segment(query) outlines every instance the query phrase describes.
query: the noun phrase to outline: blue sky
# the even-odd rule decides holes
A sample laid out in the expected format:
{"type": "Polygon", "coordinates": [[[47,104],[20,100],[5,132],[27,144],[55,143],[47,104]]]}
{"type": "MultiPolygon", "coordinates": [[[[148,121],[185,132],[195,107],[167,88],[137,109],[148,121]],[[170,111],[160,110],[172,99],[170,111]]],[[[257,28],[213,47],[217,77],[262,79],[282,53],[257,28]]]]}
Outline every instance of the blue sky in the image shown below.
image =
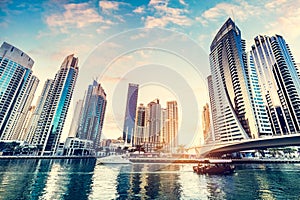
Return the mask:
{"type": "MultiPolygon", "coordinates": [[[[194,74],[190,65],[169,55],[174,50],[187,57],[191,52],[201,50],[204,56],[198,69],[201,83],[191,83],[198,106],[198,112],[201,112],[202,107],[208,99],[204,84],[205,78],[209,74],[208,57],[210,44],[215,34],[228,17],[232,17],[242,32],[242,36],[247,42],[247,50],[249,50],[255,36],[259,34],[266,35],[280,34],[285,38],[291,49],[297,63],[300,57],[300,0],[254,0],[250,1],[240,0],[223,1],[207,0],[167,0],[163,1],[159,0],[105,1],[75,1],[53,0],[46,1],[34,0],[29,1],[7,0],[2,0],[0,4],[0,42],[7,42],[23,50],[36,61],[33,69],[34,73],[41,81],[37,94],[39,94],[46,78],[53,78],[64,58],[68,55],[73,53],[79,57],[80,72],[79,83],[75,90],[74,101],[78,100],[82,95],[87,85],[103,71],[93,69],[108,63],[110,67],[101,79],[102,83],[110,101],[116,92],[116,86],[124,81],[124,86],[121,93],[121,98],[126,95],[127,80],[124,79],[125,75],[141,66],[148,65],[153,63],[171,67],[173,71],[180,73],[186,81],[194,74]],[[156,50],[150,50],[143,48],[136,50],[143,41],[148,40],[147,47],[156,47],[156,50]],[[157,51],[161,47],[159,43],[168,43],[168,53],[157,51]],[[184,69],[190,69],[190,74],[184,75],[184,69]],[[93,52],[100,50],[97,56],[93,56],[93,52]],[[199,47],[190,48],[195,42],[199,47]],[[162,29],[153,33],[152,29],[162,29]],[[88,68],[94,64],[98,64],[93,68],[88,68]],[[182,49],[181,53],[178,48],[179,44],[182,49]],[[124,52],[123,45],[128,46],[124,52]]],[[[145,104],[157,97],[165,100],[179,99],[181,94],[170,87],[156,82],[152,84],[145,82],[139,100],[145,104]]],[[[104,131],[107,137],[119,135],[120,129],[113,125],[115,121],[121,121],[125,111],[122,107],[112,115],[112,110],[108,109],[104,131]]],[[[126,100],[121,99],[117,104],[124,105],[126,100]]],[[[70,121],[72,112],[72,107],[69,112],[68,121],[70,121]]],[[[196,55],[188,59],[196,61],[196,55]]],[[[145,75],[140,72],[136,76],[141,77],[145,75]]],[[[166,76],[171,81],[177,82],[166,76]]],[[[201,133],[201,124],[199,129],[201,133]]]]}

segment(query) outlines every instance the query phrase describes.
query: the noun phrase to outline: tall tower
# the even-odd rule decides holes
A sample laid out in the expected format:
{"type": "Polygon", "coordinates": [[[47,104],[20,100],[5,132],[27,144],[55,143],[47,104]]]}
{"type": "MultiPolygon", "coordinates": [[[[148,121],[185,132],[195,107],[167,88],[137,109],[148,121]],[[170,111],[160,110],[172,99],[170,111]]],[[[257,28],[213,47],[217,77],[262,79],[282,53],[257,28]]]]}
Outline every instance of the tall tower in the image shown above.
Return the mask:
{"type": "Polygon", "coordinates": [[[85,139],[93,141],[94,149],[98,148],[100,143],[100,139],[102,134],[102,130],[103,126],[106,107],[107,102],[106,98],[106,94],[104,90],[101,86],[101,84],[96,81],[93,81],[93,84],[89,85],[88,88],[84,102],[84,106],[82,109],[82,113],[80,119],[80,124],[78,128],[77,136],[81,139],[85,139]]]}
{"type": "Polygon", "coordinates": [[[37,127],[35,133],[34,143],[40,148],[41,154],[46,155],[54,155],[58,146],[59,142],[70,103],[78,74],[78,58],[75,58],[73,54],[66,57],[62,64],[53,81],[50,87],[49,93],[48,93],[43,107],[42,112],[39,118],[37,127]]]}
{"type": "Polygon", "coordinates": [[[168,141],[167,141],[171,149],[171,150],[175,150],[178,146],[178,111],[177,102],[175,101],[168,101],[167,104],[167,135],[168,141]]]}
{"type": "Polygon", "coordinates": [[[137,109],[137,114],[135,124],[136,122],[135,126],[134,141],[134,146],[138,145],[142,145],[143,143],[147,141],[146,138],[145,132],[146,118],[146,107],[142,104],[140,104],[137,109]]]}
{"type": "Polygon", "coordinates": [[[80,123],[80,119],[82,114],[83,108],[83,100],[78,100],[76,103],[74,112],[71,124],[71,127],[70,128],[68,137],[76,137],[79,127],[80,123]]]}
{"type": "Polygon", "coordinates": [[[211,138],[210,131],[211,133],[210,120],[210,115],[208,102],[204,107],[203,105],[202,118],[202,122],[203,136],[204,142],[207,143],[211,142],[212,139],[211,138]]]}
{"type": "Polygon", "coordinates": [[[0,139],[5,140],[18,139],[21,128],[23,124],[30,105],[32,101],[32,97],[35,91],[39,81],[36,77],[32,75],[32,67],[34,62],[27,54],[15,47],[5,42],[0,46],[0,139]]]}
{"type": "Polygon", "coordinates": [[[125,115],[123,131],[123,140],[125,141],[125,145],[126,144],[132,145],[133,141],[133,137],[135,126],[136,111],[137,105],[138,93],[138,89],[139,85],[137,84],[129,83],[127,98],[126,108],[125,115]]]}
{"type": "Polygon", "coordinates": [[[38,144],[37,141],[34,140],[40,138],[38,137],[34,137],[35,132],[37,127],[39,118],[42,113],[44,106],[46,102],[47,95],[49,94],[53,80],[49,79],[47,79],[43,87],[41,94],[38,99],[37,101],[37,105],[34,110],[33,115],[29,123],[29,126],[26,131],[26,137],[25,141],[26,141],[31,144],[38,144]]]}
{"type": "Polygon", "coordinates": [[[169,147],[168,142],[168,136],[167,129],[168,131],[167,116],[167,110],[166,108],[162,108],[161,111],[161,139],[160,143],[161,142],[169,147]]]}
{"type": "MultiPolygon", "coordinates": [[[[272,134],[270,123],[267,121],[262,124],[257,124],[262,122],[256,120],[256,118],[268,119],[265,107],[262,100],[257,98],[255,102],[252,101],[254,97],[251,88],[251,69],[248,64],[247,55],[245,51],[245,42],[241,37],[241,32],[232,20],[229,18],[221,28],[215,37],[210,48],[210,64],[212,76],[213,91],[216,108],[216,113],[217,123],[215,128],[215,139],[219,137],[219,141],[226,141],[239,140],[249,138],[257,138],[262,135],[268,135],[272,134]],[[258,108],[261,112],[256,112],[254,108],[258,108]]],[[[260,90],[259,86],[256,87],[260,90]]]]}
{"type": "Polygon", "coordinates": [[[210,142],[214,142],[215,140],[220,141],[220,139],[219,137],[216,138],[217,135],[218,137],[217,127],[217,115],[216,106],[214,90],[213,86],[212,77],[210,74],[207,78],[208,84],[208,88],[210,101],[211,115],[212,121],[211,126],[212,126],[209,137],[210,139],[208,141],[204,141],[207,143],[210,142]]]}
{"type": "Polygon", "coordinates": [[[300,124],[300,84],[298,67],[295,63],[288,45],[285,41],[282,36],[276,35],[272,37],[266,36],[258,36],[254,38],[255,43],[252,47],[251,52],[251,58],[253,61],[258,72],[259,82],[262,87],[263,98],[266,105],[268,113],[272,126],[273,132],[277,135],[289,134],[299,132],[300,124]]]}
{"type": "Polygon", "coordinates": [[[161,106],[159,103],[159,99],[157,99],[151,102],[147,105],[148,109],[147,108],[148,114],[147,120],[148,126],[148,130],[149,142],[155,145],[160,143],[161,119],[161,106]]]}

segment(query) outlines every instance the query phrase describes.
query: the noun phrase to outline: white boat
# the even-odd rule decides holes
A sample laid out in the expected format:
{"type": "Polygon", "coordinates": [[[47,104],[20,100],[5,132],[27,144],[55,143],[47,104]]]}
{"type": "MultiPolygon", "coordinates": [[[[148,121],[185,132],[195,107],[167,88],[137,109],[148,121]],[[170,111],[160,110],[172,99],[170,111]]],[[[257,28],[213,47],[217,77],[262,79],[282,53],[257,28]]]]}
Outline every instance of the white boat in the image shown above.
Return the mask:
{"type": "Polygon", "coordinates": [[[99,158],[97,160],[98,164],[132,164],[132,162],[130,161],[128,156],[126,155],[110,155],[110,156],[99,158]]]}

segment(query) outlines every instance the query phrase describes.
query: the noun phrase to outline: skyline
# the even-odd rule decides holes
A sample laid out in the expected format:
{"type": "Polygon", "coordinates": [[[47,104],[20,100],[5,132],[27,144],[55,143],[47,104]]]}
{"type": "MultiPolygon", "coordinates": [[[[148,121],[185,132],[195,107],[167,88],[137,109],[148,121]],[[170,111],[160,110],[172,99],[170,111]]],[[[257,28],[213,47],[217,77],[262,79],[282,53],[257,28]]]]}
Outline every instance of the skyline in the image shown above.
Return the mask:
{"type": "MultiPolygon", "coordinates": [[[[1,23],[2,35],[0,41],[6,41],[28,53],[35,61],[32,73],[39,78],[41,83],[54,75],[63,57],[74,52],[79,58],[80,71],[78,83],[85,83],[76,87],[68,115],[69,124],[72,118],[73,108],[77,99],[85,93],[79,89],[85,89],[94,76],[101,76],[95,73],[88,76],[80,77],[87,65],[85,64],[98,44],[109,38],[113,35],[139,28],[149,30],[143,28],[162,28],[183,33],[197,43],[207,55],[206,60],[208,60],[209,45],[219,28],[228,17],[232,16],[242,32],[243,37],[246,41],[246,51],[250,51],[250,47],[254,42],[253,38],[259,34],[273,35],[278,34],[283,35],[289,44],[297,62],[299,55],[299,38],[300,32],[295,29],[300,20],[297,20],[297,14],[300,10],[297,6],[300,1],[268,1],[265,5],[257,0],[250,3],[244,1],[230,1],[224,2],[212,1],[201,4],[194,1],[186,2],[181,0],[177,2],[147,1],[136,2],[94,1],[87,2],[63,3],[55,1],[44,1],[41,5],[39,1],[26,2],[19,4],[13,1],[7,1],[1,4],[1,15],[5,17],[1,23]],[[130,15],[130,10],[136,13],[130,15]],[[23,23],[24,19],[28,23],[23,23]]],[[[176,62],[181,59],[170,60],[171,56],[159,51],[142,49],[132,53],[120,55],[110,68],[119,69],[125,65],[130,65],[134,63],[139,66],[158,64],[166,66],[174,66],[175,71],[185,78],[191,74],[184,75],[181,71],[185,66],[190,67],[184,62],[176,62]],[[160,58],[164,57],[165,61],[160,58]]],[[[115,84],[123,81],[124,88],[128,87],[126,80],[122,80],[123,74],[131,70],[127,68],[121,72],[112,70],[102,78],[104,88],[108,94],[120,85],[115,84]]],[[[179,104],[177,91],[172,98],[170,90],[168,95],[156,96],[144,96],[144,100],[139,98],[138,103],[146,103],[156,98],[160,98],[164,102],[175,98],[179,104]]],[[[118,129],[109,126],[114,119],[119,117],[123,119],[123,116],[108,115],[105,120],[104,135],[108,136],[118,129]]],[[[159,88],[163,91],[171,89],[163,85],[144,84],[145,94],[149,91],[159,88]]],[[[103,43],[102,49],[114,50],[113,48],[120,48],[120,40],[112,40],[116,43],[103,43]]],[[[137,37],[144,38],[147,33],[140,32],[129,39],[129,43],[133,41],[137,41],[137,37]]],[[[205,78],[210,74],[208,65],[201,68],[201,75],[205,78]]],[[[125,113],[125,99],[119,102],[124,105],[119,107],[120,112],[125,113]]],[[[198,101],[200,94],[198,90],[192,87],[198,101]]],[[[200,116],[204,103],[199,103],[198,110],[200,116]]],[[[35,100],[40,93],[43,84],[40,83],[35,100]]],[[[116,52],[107,52],[108,60],[110,55],[115,55],[116,52]]],[[[136,71],[136,75],[143,74],[145,70],[136,71]]],[[[207,90],[204,101],[208,102],[208,93],[207,90]]],[[[64,128],[64,135],[68,132],[69,128],[64,128]]],[[[108,104],[113,97],[109,96],[108,104]]],[[[152,38],[149,43],[156,41],[152,38]]],[[[170,38],[171,42],[175,38],[170,38]]],[[[191,85],[196,85],[194,81],[191,85]]]]}

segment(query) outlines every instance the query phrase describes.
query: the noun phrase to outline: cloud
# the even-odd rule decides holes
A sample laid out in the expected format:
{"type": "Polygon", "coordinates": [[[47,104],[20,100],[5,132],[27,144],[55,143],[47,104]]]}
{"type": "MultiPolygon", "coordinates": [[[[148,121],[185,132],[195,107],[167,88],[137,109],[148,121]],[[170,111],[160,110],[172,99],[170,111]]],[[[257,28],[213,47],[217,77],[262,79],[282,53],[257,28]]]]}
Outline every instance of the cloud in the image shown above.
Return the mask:
{"type": "Polygon", "coordinates": [[[160,27],[164,27],[168,25],[169,24],[173,24],[181,26],[189,26],[193,23],[191,19],[187,17],[188,10],[184,9],[168,7],[168,1],[156,0],[151,0],[148,5],[149,7],[153,9],[156,16],[147,16],[145,20],[145,27],[147,28],[160,27]]]}
{"type": "Polygon", "coordinates": [[[110,20],[105,20],[102,16],[98,14],[96,10],[93,8],[87,3],[82,3],[76,4],[72,3],[70,4],[66,4],[62,7],[64,7],[64,12],[56,13],[47,16],[45,20],[47,25],[51,28],[59,28],[59,31],[63,33],[67,33],[69,32],[69,28],[75,27],[76,28],[83,28],[92,24],[99,23],[109,25],[115,24],[110,20]]]}
{"type": "Polygon", "coordinates": [[[269,3],[265,5],[265,10],[271,14],[274,19],[274,21],[270,23],[267,24],[266,27],[270,35],[279,34],[283,34],[284,38],[287,35],[290,40],[294,40],[299,37],[300,37],[300,29],[296,27],[300,27],[300,8],[298,5],[300,4],[300,0],[292,1],[281,0],[277,0],[275,1],[269,2],[269,3]]]}
{"type": "Polygon", "coordinates": [[[108,1],[100,1],[99,4],[100,7],[105,10],[118,10],[120,5],[120,4],[124,4],[122,2],[108,1]]]}
{"type": "Polygon", "coordinates": [[[103,33],[107,30],[111,28],[110,26],[105,25],[103,26],[102,26],[96,29],[96,32],[99,33],[103,33]]]}
{"type": "Polygon", "coordinates": [[[240,0],[233,3],[220,3],[202,13],[202,15],[198,17],[196,17],[196,21],[199,21],[202,25],[207,26],[211,20],[212,21],[214,22],[219,20],[220,19],[224,19],[224,17],[234,16],[236,18],[240,20],[238,21],[244,21],[248,18],[255,15],[260,15],[262,10],[257,6],[250,5],[247,1],[240,0]]]}
{"type": "Polygon", "coordinates": [[[185,6],[187,5],[185,1],[183,0],[179,0],[179,3],[185,6]]]}
{"type": "Polygon", "coordinates": [[[138,7],[132,11],[135,13],[143,13],[145,9],[143,8],[145,7],[140,6],[142,7],[138,7]]]}

